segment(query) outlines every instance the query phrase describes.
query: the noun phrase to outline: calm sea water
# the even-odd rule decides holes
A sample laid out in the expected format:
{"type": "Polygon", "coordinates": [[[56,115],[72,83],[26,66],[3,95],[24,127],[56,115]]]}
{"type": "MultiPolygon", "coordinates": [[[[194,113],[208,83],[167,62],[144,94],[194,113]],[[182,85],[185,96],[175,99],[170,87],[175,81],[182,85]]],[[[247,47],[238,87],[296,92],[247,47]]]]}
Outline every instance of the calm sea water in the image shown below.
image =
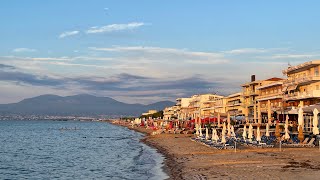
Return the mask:
{"type": "Polygon", "coordinates": [[[153,149],[139,142],[143,135],[124,128],[112,125],[107,123],[95,122],[63,121],[0,121],[0,179],[164,179],[168,176],[161,170],[163,157],[153,149]]]}

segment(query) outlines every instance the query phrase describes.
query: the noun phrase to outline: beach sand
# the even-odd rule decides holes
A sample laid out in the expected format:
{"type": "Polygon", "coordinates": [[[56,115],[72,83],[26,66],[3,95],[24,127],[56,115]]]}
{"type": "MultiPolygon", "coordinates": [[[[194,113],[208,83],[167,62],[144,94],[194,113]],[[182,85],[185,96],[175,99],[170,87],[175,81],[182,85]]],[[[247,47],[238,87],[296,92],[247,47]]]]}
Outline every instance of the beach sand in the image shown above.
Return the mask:
{"type": "MultiPolygon", "coordinates": [[[[319,179],[320,173],[320,152],[318,148],[283,148],[280,153],[279,148],[273,148],[257,149],[257,148],[237,150],[237,153],[233,150],[217,150],[192,141],[189,139],[194,135],[176,134],[161,134],[159,135],[147,135],[142,141],[148,145],[158,149],[166,158],[165,162],[166,170],[170,176],[170,179],[184,179],[188,180],[205,179],[319,179]]],[[[138,128],[128,128],[148,134],[153,131],[140,127],[138,128]]]]}

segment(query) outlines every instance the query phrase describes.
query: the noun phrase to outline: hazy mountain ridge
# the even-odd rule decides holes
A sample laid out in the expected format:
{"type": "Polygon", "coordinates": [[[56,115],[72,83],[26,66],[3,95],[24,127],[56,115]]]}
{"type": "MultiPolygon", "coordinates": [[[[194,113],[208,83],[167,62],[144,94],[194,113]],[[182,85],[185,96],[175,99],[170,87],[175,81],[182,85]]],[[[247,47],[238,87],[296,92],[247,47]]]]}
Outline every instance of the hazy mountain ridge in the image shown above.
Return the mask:
{"type": "Polygon", "coordinates": [[[136,104],[129,104],[117,101],[111,98],[107,97],[97,97],[92,95],[84,94],[69,96],[64,97],[55,95],[48,94],[30,98],[25,99],[17,103],[7,104],[0,104],[0,114],[8,114],[31,115],[86,115],[84,116],[93,115],[126,115],[137,116],[146,111],[150,109],[163,110],[167,106],[171,106],[175,104],[170,101],[162,101],[154,103],[148,105],[136,104]]]}

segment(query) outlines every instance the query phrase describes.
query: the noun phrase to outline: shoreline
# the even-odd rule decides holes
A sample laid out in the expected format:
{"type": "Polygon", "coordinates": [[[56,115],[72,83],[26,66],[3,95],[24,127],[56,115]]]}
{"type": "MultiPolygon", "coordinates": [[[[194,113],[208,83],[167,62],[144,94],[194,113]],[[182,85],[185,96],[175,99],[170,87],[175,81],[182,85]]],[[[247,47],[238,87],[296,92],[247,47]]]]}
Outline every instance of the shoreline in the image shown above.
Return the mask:
{"type": "Polygon", "coordinates": [[[169,176],[168,180],[175,179],[182,179],[181,174],[181,167],[179,168],[180,165],[176,162],[172,156],[170,156],[170,155],[166,149],[159,145],[148,140],[151,138],[151,134],[152,130],[140,127],[130,127],[129,125],[114,123],[111,121],[107,123],[110,123],[114,125],[121,126],[133,131],[141,133],[145,135],[140,141],[141,142],[150,147],[156,149],[157,152],[164,156],[164,160],[162,168],[164,172],[165,173],[169,176]]]}
{"type": "Polygon", "coordinates": [[[218,150],[208,147],[196,142],[191,141],[192,134],[163,134],[151,135],[152,130],[141,127],[133,127],[123,124],[110,123],[122,126],[134,131],[142,133],[146,135],[141,141],[147,145],[154,148],[165,157],[163,171],[169,175],[169,179],[184,179],[189,180],[194,179],[198,180],[207,179],[290,179],[317,179],[320,175],[320,156],[318,156],[320,151],[318,147],[312,148],[282,148],[282,152],[277,148],[241,148],[236,151],[232,150],[218,150]]]}

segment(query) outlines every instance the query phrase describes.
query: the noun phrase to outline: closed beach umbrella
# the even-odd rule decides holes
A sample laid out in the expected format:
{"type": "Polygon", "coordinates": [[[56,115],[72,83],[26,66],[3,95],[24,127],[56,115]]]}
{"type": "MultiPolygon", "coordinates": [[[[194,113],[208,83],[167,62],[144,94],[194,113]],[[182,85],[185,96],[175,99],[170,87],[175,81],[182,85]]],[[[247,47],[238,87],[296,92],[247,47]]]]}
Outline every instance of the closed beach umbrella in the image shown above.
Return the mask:
{"type": "Polygon", "coordinates": [[[226,123],[225,122],[223,123],[222,134],[223,132],[225,136],[226,132],[226,123]]]}
{"type": "Polygon", "coordinates": [[[206,128],[206,132],[205,139],[208,140],[209,139],[209,135],[208,128],[206,128]]]}
{"type": "Polygon", "coordinates": [[[219,135],[218,137],[217,131],[218,130],[214,129],[215,133],[215,140],[218,141],[219,139],[219,135]]]}
{"type": "Polygon", "coordinates": [[[212,128],[212,136],[211,140],[214,141],[215,141],[215,130],[216,129],[212,128]]]}
{"type": "Polygon", "coordinates": [[[290,139],[289,131],[288,130],[288,125],[289,117],[290,116],[286,115],[285,128],[285,137],[283,138],[287,139],[285,140],[290,139]]]}
{"type": "Polygon", "coordinates": [[[242,135],[245,140],[247,137],[246,129],[246,125],[244,125],[243,132],[243,133],[242,135]]]}
{"type": "Polygon", "coordinates": [[[228,137],[232,136],[231,135],[231,129],[230,125],[231,127],[230,120],[230,115],[228,112],[227,118],[227,122],[228,124],[227,125],[228,137]]]}
{"type": "Polygon", "coordinates": [[[257,127],[257,139],[256,137],[257,141],[261,142],[259,141],[261,141],[260,128],[261,127],[257,127]]]}
{"type": "Polygon", "coordinates": [[[251,123],[249,126],[248,139],[251,141],[253,137],[253,128],[251,123]]]}
{"type": "Polygon", "coordinates": [[[225,139],[226,130],[226,126],[224,122],[222,132],[221,141],[222,143],[226,143],[226,137],[225,139]]]}
{"type": "Polygon", "coordinates": [[[231,136],[234,137],[236,136],[234,130],[234,126],[231,126],[231,136]]]}
{"type": "Polygon", "coordinates": [[[203,136],[202,132],[202,128],[200,124],[199,129],[199,134],[201,138],[203,136]]]}
{"type": "Polygon", "coordinates": [[[266,127],[266,132],[265,136],[269,137],[270,136],[269,131],[269,124],[267,124],[266,127]]]}
{"type": "Polygon", "coordinates": [[[300,107],[298,113],[298,125],[303,127],[304,121],[303,112],[302,107],[300,107]]]}
{"type": "Polygon", "coordinates": [[[197,124],[195,124],[196,131],[196,135],[199,136],[199,125],[197,124]]]}
{"type": "Polygon", "coordinates": [[[315,135],[319,134],[318,123],[318,114],[319,112],[316,107],[313,112],[313,134],[315,135]]]}
{"type": "Polygon", "coordinates": [[[285,137],[283,138],[287,139],[285,140],[290,139],[290,136],[288,132],[288,124],[285,124],[285,137]]]}

